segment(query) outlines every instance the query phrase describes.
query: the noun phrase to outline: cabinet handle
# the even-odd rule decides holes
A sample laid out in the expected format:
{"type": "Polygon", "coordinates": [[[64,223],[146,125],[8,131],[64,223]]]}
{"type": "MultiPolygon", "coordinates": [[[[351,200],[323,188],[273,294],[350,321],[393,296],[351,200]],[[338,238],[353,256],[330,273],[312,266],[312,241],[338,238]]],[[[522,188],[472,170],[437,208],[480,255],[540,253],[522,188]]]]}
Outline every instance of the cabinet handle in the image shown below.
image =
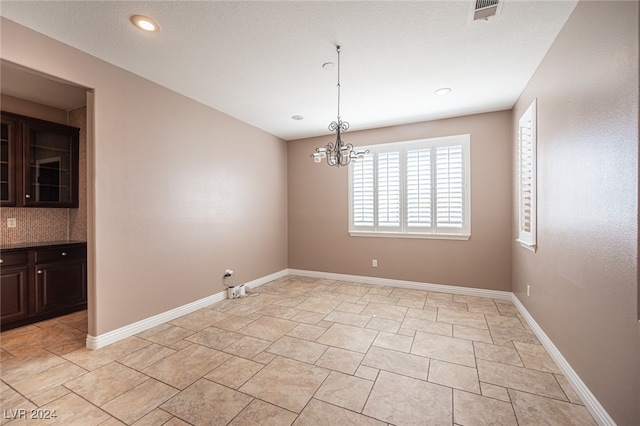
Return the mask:
{"type": "Polygon", "coordinates": [[[65,252],[60,253],[63,255],[61,256],[65,256],[68,254],[65,252]]]}
{"type": "Polygon", "coordinates": [[[25,198],[30,199],[30,194],[25,194],[25,198]]]}
{"type": "Polygon", "coordinates": [[[42,275],[43,274],[43,270],[41,269],[37,271],[37,274],[42,275]]]}

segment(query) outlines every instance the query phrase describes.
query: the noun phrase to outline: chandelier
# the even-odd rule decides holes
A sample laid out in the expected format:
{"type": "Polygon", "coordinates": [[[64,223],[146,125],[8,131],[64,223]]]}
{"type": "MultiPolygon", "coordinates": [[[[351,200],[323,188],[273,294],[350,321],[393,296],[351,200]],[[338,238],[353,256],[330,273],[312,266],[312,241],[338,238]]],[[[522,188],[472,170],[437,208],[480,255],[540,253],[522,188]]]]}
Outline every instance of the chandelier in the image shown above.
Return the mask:
{"type": "Polygon", "coordinates": [[[320,163],[325,157],[328,165],[337,167],[349,165],[353,159],[354,163],[357,158],[364,158],[364,155],[370,151],[355,151],[353,145],[349,143],[345,144],[341,138],[341,133],[346,132],[349,128],[349,123],[341,120],[340,111],[340,48],[339,44],[336,48],[338,58],[337,63],[338,72],[337,73],[337,121],[332,121],[328,127],[329,131],[336,133],[336,139],[335,143],[329,143],[324,147],[318,148],[309,156],[313,157],[315,163],[320,163]]]}

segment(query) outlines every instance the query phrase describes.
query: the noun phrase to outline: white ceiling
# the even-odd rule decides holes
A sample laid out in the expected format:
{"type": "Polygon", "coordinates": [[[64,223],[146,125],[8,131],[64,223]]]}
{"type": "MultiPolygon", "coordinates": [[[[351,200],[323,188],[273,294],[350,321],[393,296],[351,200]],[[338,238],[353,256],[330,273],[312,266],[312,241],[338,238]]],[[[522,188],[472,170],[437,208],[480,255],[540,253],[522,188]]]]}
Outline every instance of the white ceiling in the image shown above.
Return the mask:
{"type": "Polygon", "coordinates": [[[500,15],[485,21],[471,21],[475,1],[135,1],[2,1],[0,15],[146,78],[287,140],[328,134],[327,126],[336,116],[336,70],[324,71],[321,64],[336,61],[335,44],[341,44],[341,117],[351,124],[352,131],[511,108],[576,5],[577,0],[553,1],[504,0],[500,15]],[[160,33],[144,33],[131,25],[129,17],[136,14],[151,16],[161,25],[160,33]],[[434,90],[448,86],[454,90],[447,96],[434,95],[434,90]],[[306,118],[298,122],[290,118],[297,113],[306,118]]]}

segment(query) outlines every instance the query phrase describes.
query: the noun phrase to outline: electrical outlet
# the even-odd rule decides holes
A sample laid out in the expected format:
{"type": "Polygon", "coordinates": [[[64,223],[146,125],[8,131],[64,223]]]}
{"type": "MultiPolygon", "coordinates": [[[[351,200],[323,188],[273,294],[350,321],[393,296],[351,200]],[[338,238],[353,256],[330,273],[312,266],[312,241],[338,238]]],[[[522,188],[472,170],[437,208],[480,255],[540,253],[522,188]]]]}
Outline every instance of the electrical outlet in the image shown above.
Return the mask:
{"type": "Polygon", "coordinates": [[[7,218],[7,227],[10,228],[14,228],[18,225],[17,224],[16,218],[7,218]]]}
{"type": "Polygon", "coordinates": [[[527,284],[526,290],[527,288],[527,297],[531,296],[530,295],[530,287],[532,286],[528,285],[527,284]]]}
{"type": "Polygon", "coordinates": [[[227,278],[232,276],[234,271],[230,269],[227,269],[225,272],[224,277],[227,278]]]}
{"type": "Polygon", "coordinates": [[[377,261],[378,260],[374,259],[372,261],[372,267],[376,268],[378,265],[377,261]]]}

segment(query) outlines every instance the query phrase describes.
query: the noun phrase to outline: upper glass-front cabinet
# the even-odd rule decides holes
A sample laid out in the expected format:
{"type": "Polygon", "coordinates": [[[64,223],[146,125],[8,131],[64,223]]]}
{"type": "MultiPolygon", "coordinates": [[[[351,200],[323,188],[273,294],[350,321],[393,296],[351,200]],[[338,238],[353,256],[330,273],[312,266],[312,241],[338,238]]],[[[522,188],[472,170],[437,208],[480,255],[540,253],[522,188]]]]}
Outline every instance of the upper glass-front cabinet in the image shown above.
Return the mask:
{"type": "Polygon", "coordinates": [[[78,207],[78,170],[79,130],[71,127],[42,123],[25,123],[24,154],[24,206],[56,207],[78,207]]]}
{"type": "Polygon", "coordinates": [[[2,206],[16,206],[15,194],[16,182],[16,161],[15,156],[17,135],[16,137],[17,127],[17,122],[14,118],[2,115],[1,120],[0,142],[1,146],[0,153],[0,201],[2,206]]]}
{"type": "Polygon", "coordinates": [[[79,129],[72,127],[25,117],[2,114],[2,130],[2,205],[12,205],[28,207],[77,208],[78,202],[79,129]],[[5,117],[7,121],[7,183],[6,198],[4,189],[5,131],[5,117]],[[12,134],[9,118],[14,118],[16,130],[12,134]],[[9,151],[11,146],[21,155],[13,157],[9,151]],[[10,176],[12,170],[16,170],[14,180],[10,176]],[[11,202],[12,190],[15,195],[11,202]]]}

